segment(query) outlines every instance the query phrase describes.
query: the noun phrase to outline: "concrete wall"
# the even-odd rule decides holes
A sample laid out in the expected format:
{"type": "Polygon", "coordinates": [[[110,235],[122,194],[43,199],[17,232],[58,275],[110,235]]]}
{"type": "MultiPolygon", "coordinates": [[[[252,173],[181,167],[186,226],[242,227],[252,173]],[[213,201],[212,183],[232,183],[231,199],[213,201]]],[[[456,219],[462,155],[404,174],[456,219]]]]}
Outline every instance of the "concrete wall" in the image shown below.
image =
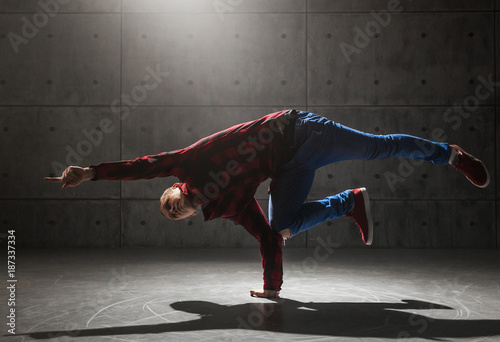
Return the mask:
{"type": "MultiPolygon", "coordinates": [[[[484,160],[491,172],[492,182],[488,189],[478,190],[451,168],[414,164],[400,160],[340,163],[319,169],[309,199],[316,199],[353,187],[366,186],[370,191],[376,228],[375,247],[396,247],[497,248],[500,241],[499,191],[496,182],[500,152],[500,122],[497,118],[498,88],[482,84],[499,78],[499,52],[495,37],[500,37],[500,1],[299,0],[198,0],[194,1],[74,0],[0,0],[0,143],[1,147],[0,194],[0,224],[3,232],[15,228],[18,245],[47,247],[60,246],[250,247],[258,244],[245,230],[224,219],[203,223],[200,216],[181,222],[168,222],[158,212],[158,198],[174,178],[132,182],[89,182],[75,189],[61,190],[58,185],[43,183],[42,176],[58,174],[67,164],[87,165],[104,161],[127,159],[186,146],[202,137],[233,124],[249,120],[280,109],[293,107],[313,111],[358,129],[374,133],[405,133],[459,144],[484,160]]],[[[361,247],[358,230],[350,220],[344,218],[324,224],[287,242],[288,246],[313,247],[324,241],[344,247],[361,247]]],[[[266,183],[256,195],[267,211],[266,183]]]]}

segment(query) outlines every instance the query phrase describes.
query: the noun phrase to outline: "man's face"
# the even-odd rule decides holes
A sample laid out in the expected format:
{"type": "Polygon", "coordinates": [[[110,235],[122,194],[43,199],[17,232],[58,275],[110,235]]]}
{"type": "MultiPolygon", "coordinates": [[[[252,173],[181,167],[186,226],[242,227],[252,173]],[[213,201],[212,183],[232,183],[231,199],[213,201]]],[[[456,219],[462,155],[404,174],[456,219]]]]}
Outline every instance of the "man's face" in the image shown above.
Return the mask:
{"type": "Polygon", "coordinates": [[[182,193],[181,188],[173,188],[170,193],[161,204],[161,211],[164,216],[170,219],[175,220],[180,220],[189,217],[194,216],[196,209],[186,195],[182,193]]]}

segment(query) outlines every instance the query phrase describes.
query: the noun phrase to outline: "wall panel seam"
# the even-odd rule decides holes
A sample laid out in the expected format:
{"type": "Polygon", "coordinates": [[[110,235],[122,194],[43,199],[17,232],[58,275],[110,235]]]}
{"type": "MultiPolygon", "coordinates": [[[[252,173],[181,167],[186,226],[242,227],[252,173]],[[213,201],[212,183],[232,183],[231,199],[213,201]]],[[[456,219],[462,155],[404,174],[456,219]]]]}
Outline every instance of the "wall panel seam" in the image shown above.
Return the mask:
{"type": "MultiPolygon", "coordinates": [[[[123,28],[123,0],[120,0],[120,82],[119,86],[120,92],[119,91],[120,97],[119,103],[120,107],[120,112],[122,107],[122,97],[121,95],[123,91],[123,33],[124,35],[123,28]]],[[[119,248],[122,248],[123,244],[122,245],[123,227],[123,217],[122,212],[123,208],[122,204],[123,196],[123,183],[124,182],[120,181],[120,217],[119,228],[120,226],[119,235],[119,248]]],[[[123,124],[123,120],[120,120],[119,145],[119,159],[122,160],[122,154],[123,124]]]]}

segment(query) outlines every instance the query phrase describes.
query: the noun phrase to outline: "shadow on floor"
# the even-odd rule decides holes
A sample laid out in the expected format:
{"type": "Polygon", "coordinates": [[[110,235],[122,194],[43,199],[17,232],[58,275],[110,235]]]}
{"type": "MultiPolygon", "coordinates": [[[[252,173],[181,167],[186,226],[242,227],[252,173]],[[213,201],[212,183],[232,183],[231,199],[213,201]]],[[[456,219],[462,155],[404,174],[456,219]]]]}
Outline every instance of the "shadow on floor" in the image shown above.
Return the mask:
{"type": "Polygon", "coordinates": [[[16,335],[26,335],[36,339],[45,339],[64,336],[79,337],[142,334],[156,334],[168,332],[195,331],[217,329],[251,329],[263,331],[297,334],[354,337],[400,338],[413,337],[432,339],[478,337],[500,335],[500,320],[470,320],[436,319],[412,312],[419,310],[453,310],[453,308],[427,302],[408,300],[398,303],[346,303],[340,302],[328,303],[301,302],[288,299],[275,299],[265,303],[249,303],[237,305],[223,305],[202,301],[175,302],[170,305],[174,310],[200,314],[199,319],[184,322],[88,329],[72,331],[47,331],[16,335]]]}

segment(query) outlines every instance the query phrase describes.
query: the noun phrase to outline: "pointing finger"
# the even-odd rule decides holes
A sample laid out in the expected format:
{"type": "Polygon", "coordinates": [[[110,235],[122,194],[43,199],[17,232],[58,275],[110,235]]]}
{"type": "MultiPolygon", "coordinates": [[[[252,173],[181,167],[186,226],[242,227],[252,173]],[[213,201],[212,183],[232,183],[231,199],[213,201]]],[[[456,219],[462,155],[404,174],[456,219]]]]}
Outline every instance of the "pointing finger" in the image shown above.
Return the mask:
{"type": "Polygon", "coordinates": [[[44,177],[44,180],[50,182],[60,182],[62,181],[62,177],[44,177]]]}

